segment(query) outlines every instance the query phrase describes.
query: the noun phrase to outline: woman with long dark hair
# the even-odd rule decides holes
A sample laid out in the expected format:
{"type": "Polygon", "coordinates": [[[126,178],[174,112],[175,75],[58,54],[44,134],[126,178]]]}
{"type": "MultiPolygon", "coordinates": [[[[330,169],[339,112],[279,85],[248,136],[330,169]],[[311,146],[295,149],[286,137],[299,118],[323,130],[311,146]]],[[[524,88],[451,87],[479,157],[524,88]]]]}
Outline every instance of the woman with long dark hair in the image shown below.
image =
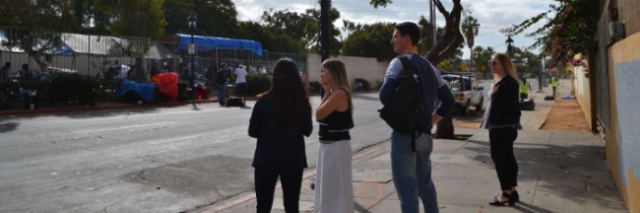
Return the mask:
{"type": "Polygon", "coordinates": [[[249,125],[249,136],[253,137],[258,139],[252,166],[255,168],[255,189],[257,201],[257,213],[271,212],[276,184],[279,176],[282,184],[284,206],[287,213],[297,213],[299,209],[299,199],[303,174],[303,169],[307,167],[304,136],[310,136],[312,130],[311,109],[307,87],[302,83],[297,66],[291,59],[284,58],[279,60],[273,67],[271,89],[262,94],[254,106],[249,125]]]}
{"type": "Polygon", "coordinates": [[[319,133],[319,139],[320,141],[316,166],[316,173],[314,197],[314,210],[323,213],[350,213],[354,211],[352,177],[351,169],[352,157],[352,153],[349,130],[354,126],[352,117],[353,109],[351,87],[348,80],[345,66],[342,61],[335,59],[327,59],[322,64],[321,69],[321,79],[325,94],[321,102],[316,109],[316,119],[320,122],[319,133]]]}
{"type": "Polygon", "coordinates": [[[520,122],[521,115],[519,97],[519,84],[510,59],[506,54],[500,53],[495,53],[489,62],[489,64],[495,76],[490,93],[490,101],[487,107],[481,124],[481,128],[489,130],[489,135],[491,156],[494,163],[500,184],[502,193],[496,196],[489,204],[492,205],[502,205],[506,204],[513,205],[519,201],[519,195],[516,189],[517,183],[518,166],[514,155],[513,146],[518,134],[518,130],[522,129],[520,122]]]}

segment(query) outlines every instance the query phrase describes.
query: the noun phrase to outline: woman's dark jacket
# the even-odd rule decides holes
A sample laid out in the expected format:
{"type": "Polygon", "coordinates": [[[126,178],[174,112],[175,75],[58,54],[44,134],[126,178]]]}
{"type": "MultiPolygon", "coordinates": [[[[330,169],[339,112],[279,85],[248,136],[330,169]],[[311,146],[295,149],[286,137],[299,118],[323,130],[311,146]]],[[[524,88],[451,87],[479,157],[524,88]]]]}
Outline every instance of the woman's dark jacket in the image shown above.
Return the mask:
{"type": "Polygon", "coordinates": [[[278,122],[275,111],[272,93],[268,93],[260,98],[254,106],[250,121],[249,129],[248,131],[250,136],[258,139],[252,166],[257,167],[271,169],[301,169],[307,167],[304,136],[310,136],[313,128],[312,123],[311,109],[310,105],[303,122],[295,127],[289,132],[285,131],[278,122]]]}
{"type": "Polygon", "coordinates": [[[519,95],[519,86],[518,81],[509,75],[507,75],[495,84],[499,85],[498,91],[491,95],[491,105],[490,109],[489,122],[493,125],[501,125],[516,124],[520,123],[520,119],[521,113],[519,95]]]}

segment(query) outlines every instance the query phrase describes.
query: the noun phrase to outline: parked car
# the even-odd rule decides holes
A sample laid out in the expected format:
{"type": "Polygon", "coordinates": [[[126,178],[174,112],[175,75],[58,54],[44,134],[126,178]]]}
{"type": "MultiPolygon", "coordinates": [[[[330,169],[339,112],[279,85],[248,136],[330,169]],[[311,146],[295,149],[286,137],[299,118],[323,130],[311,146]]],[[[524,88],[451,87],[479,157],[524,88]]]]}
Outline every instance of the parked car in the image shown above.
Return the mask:
{"type": "Polygon", "coordinates": [[[473,105],[476,111],[481,111],[483,107],[484,95],[485,97],[484,87],[478,85],[476,78],[470,77],[462,77],[462,81],[460,75],[443,75],[442,78],[446,81],[452,92],[453,96],[456,101],[456,108],[459,108],[462,114],[465,115],[469,114],[470,107],[473,105]]]}

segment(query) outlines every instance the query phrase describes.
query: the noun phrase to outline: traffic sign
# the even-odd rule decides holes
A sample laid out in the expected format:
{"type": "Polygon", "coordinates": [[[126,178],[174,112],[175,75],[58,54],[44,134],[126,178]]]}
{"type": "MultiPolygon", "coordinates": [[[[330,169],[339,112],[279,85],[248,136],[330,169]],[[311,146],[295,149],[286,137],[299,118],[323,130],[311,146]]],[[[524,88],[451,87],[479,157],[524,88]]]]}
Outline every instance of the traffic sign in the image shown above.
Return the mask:
{"type": "Polygon", "coordinates": [[[462,64],[460,68],[464,71],[468,68],[466,64],[462,64]]]}
{"type": "Polygon", "coordinates": [[[195,54],[195,45],[193,44],[189,44],[188,49],[188,54],[191,55],[195,54]]]}
{"type": "Polygon", "coordinates": [[[482,71],[486,71],[486,66],[484,65],[482,65],[481,68],[482,71]]]}

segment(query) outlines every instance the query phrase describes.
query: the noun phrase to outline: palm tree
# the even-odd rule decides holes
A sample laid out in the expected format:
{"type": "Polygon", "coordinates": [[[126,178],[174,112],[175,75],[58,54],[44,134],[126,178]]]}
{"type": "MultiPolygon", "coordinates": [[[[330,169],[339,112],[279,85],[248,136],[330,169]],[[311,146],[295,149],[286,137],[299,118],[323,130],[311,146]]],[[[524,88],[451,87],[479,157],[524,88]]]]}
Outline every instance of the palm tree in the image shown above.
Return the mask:
{"type": "Polygon", "coordinates": [[[466,39],[467,46],[469,47],[471,56],[470,58],[472,62],[473,60],[473,53],[472,49],[474,45],[474,37],[478,35],[479,31],[480,24],[479,24],[477,19],[476,19],[471,16],[466,16],[461,25],[461,30],[463,34],[466,39]]]}

